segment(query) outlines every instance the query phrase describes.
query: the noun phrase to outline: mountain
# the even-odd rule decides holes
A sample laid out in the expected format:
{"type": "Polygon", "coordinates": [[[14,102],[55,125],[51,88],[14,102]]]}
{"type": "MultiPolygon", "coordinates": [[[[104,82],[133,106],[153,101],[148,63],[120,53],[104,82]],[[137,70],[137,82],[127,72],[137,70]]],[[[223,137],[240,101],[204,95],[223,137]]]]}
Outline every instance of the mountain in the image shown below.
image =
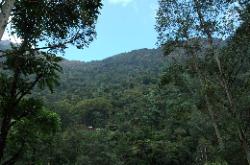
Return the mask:
{"type": "Polygon", "coordinates": [[[38,94],[48,101],[53,102],[65,99],[72,100],[76,100],[99,97],[97,95],[103,96],[103,95],[107,96],[112,95],[117,92],[123,92],[130,89],[136,88],[142,91],[146,91],[153,85],[157,84],[159,78],[162,70],[167,62],[171,58],[164,57],[162,51],[159,49],[139,49],[141,50],[136,50],[126,53],[119,54],[100,61],[86,62],[64,60],[61,64],[63,71],[61,75],[60,85],[55,89],[55,93],[51,94],[47,91],[39,92],[38,94]]]}
{"type": "Polygon", "coordinates": [[[1,41],[0,42],[0,50],[3,50],[11,48],[11,42],[8,40],[3,40],[1,41]]]}
{"type": "MultiPolygon", "coordinates": [[[[121,93],[127,90],[136,88],[142,92],[144,92],[157,83],[161,73],[163,66],[171,59],[168,57],[164,57],[161,49],[148,49],[144,49],[134,50],[130,52],[118,54],[100,61],[85,62],[64,60],[60,63],[64,71],[60,75],[60,85],[56,88],[52,94],[48,90],[42,91],[37,89],[35,93],[36,96],[41,97],[47,102],[53,103],[64,99],[69,100],[79,100],[100,97],[114,95],[114,93],[121,93]]],[[[0,49],[4,50],[5,49],[10,47],[11,42],[7,40],[2,40],[4,41],[0,41],[0,49]]]]}
{"type": "MultiPolygon", "coordinates": [[[[113,100],[112,96],[118,93],[123,93],[131,89],[138,90],[143,93],[145,93],[153,87],[157,85],[161,76],[163,69],[170,64],[173,58],[177,61],[184,61],[188,59],[184,50],[179,48],[174,51],[167,56],[164,56],[161,48],[155,49],[145,49],[134,50],[130,52],[118,54],[100,61],[86,62],[64,60],[61,64],[63,71],[61,77],[60,86],[55,89],[55,94],[49,94],[45,93],[46,97],[42,97],[52,102],[65,99],[70,100],[77,100],[93,98],[101,96],[109,97],[113,100]]],[[[206,40],[200,40],[200,43],[203,48],[199,53],[199,55],[202,59],[208,45],[206,40]]],[[[215,40],[215,45],[221,45],[224,43],[219,40],[215,40]]],[[[191,40],[187,42],[194,42],[191,40]]]]}
{"type": "MultiPolygon", "coordinates": [[[[114,99],[114,95],[121,94],[129,90],[140,91],[141,93],[145,93],[158,84],[162,71],[173,59],[182,61],[186,59],[185,55],[185,51],[181,49],[177,49],[171,53],[165,58],[161,49],[145,49],[134,50],[130,52],[118,54],[100,61],[87,62],[63,60],[61,64],[63,71],[60,75],[60,85],[54,89],[54,93],[51,94],[48,90],[40,91],[42,90],[35,90],[35,95],[42,98],[46,102],[53,103],[62,100],[78,101],[84,99],[100,97],[108,97],[112,100],[114,99]]],[[[9,41],[1,41],[2,47],[8,45],[9,41]]],[[[201,44],[206,48],[206,41],[201,41],[201,44]]],[[[220,45],[222,41],[217,41],[216,44],[220,45]]],[[[202,58],[202,51],[201,53],[200,52],[202,58]]]]}

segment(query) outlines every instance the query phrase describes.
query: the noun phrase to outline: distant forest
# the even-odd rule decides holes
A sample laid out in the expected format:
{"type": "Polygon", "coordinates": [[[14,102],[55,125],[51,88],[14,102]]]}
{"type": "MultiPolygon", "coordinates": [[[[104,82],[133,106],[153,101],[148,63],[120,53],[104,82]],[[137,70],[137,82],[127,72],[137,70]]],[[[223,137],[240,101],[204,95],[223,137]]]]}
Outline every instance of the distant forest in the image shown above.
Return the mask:
{"type": "Polygon", "coordinates": [[[15,164],[20,165],[134,165],[250,165],[250,4],[248,0],[158,0],[159,8],[157,13],[155,30],[158,34],[158,49],[141,49],[119,54],[100,61],[83,62],[64,59],[56,54],[64,51],[68,44],[74,45],[78,48],[84,48],[93,42],[96,34],[95,27],[102,5],[101,0],[85,1],[51,1],[5,0],[0,3],[0,38],[10,17],[11,31],[23,40],[18,44],[7,41],[0,41],[0,165],[7,165],[15,164]],[[39,42],[46,43],[44,47],[39,47],[39,42]]]}

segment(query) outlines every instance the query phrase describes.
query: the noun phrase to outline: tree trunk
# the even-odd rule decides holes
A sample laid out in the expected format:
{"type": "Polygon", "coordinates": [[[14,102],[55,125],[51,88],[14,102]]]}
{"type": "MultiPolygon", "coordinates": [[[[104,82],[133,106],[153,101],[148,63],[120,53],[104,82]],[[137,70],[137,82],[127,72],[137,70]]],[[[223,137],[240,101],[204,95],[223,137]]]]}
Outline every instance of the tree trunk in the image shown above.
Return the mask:
{"type": "Polygon", "coordinates": [[[246,155],[246,158],[249,165],[250,163],[250,152],[248,144],[245,143],[245,141],[243,141],[242,145],[246,155]]]}
{"type": "Polygon", "coordinates": [[[209,113],[213,127],[214,127],[215,133],[221,150],[222,149],[223,151],[224,147],[224,143],[221,135],[216,121],[214,112],[213,111],[210,103],[208,98],[206,94],[205,93],[205,98],[207,109],[209,113]]]}
{"type": "Polygon", "coordinates": [[[3,120],[2,122],[0,136],[0,162],[3,158],[4,154],[4,150],[6,146],[6,141],[10,127],[10,125],[11,119],[9,115],[6,115],[3,120]]]}
{"type": "Polygon", "coordinates": [[[4,155],[4,151],[6,147],[6,141],[9,131],[11,127],[11,121],[12,117],[11,115],[15,108],[16,104],[16,96],[17,84],[20,73],[20,72],[17,68],[13,76],[13,81],[11,86],[10,95],[11,97],[9,98],[10,100],[11,101],[6,104],[9,105],[4,108],[3,109],[3,113],[4,115],[3,120],[1,125],[0,136],[0,163],[2,160],[4,155]]]}
{"type": "MultiPolygon", "coordinates": [[[[224,76],[223,72],[219,58],[214,50],[212,50],[214,54],[214,58],[220,73],[221,83],[223,87],[223,89],[226,95],[226,97],[229,103],[229,112],[234,119],[237,119],[237,122],[240,121],[236,111],[236,108],[234,104],[232,95],[229,89],[229,87],[224,76]]],[[[202,14],[200,2],[198,0],[194,0],[195,7],[198,17],[199,17],[200,25],[206,35],[207,35],[208,39],[208,43],[211,48],[213,48],[213,40],[211,31],[209,30],[207,26],[205,26],[206,21],[205,23],[204,15],[202,14]]],[[[241,143],[243,150],[244,151],[249,165],[250,165],[250,148],[249,148],[245,134],[242,130],[240,125],[238,123],[237,127],[239,139],[241,142],[241,143]]]]}
{"type": "Polygon", "coordinates": [[[250,151],[247,141],[246,137],[242,129],[238,129],[238,133],[241,144],[243,149],[245,153],[248,164],[250,164],[250,151]]]}
{"type": "Polygon", "coordinates": [[[2,0],[4,1],[1,7],[0,18],[0,42],[2,38],[6,27],[8,23],[9,18],[11,13],[11,11],[14,7],[15,0],[2,0]]]}
{"type": "MultiPolygon", "coordinates": [[[[205,92],[204,97],[206,104],[207,109],[212,123],[212,125],[214,128],[215,134],[217,138],[218,142],[219,145],[221,149],[224,149],[224,144],[219,128],[215,118],[215,115],[213,111],[212,106],[206,93],[205,92]]],[[[191,48],[190,50],[188,47],[188,52],[192,55],[194,64],[194,67],[198,75],[199,80],[201,85],[202,91],[206,85],[205,82],[206,84],[206,77],[202,76],[201,72],[197,63],[197,58],[195,53],[193,49],[191,48]]]]}
{"type": "Polygon", "coordinates": [[[18,151],[9,159],[3,163],[1,164],[4,165],[11,165],[15,164],[18,159],[21,155],[24,147],[24,142],[25,144],[24,140],[21,145],[20,149],[18,149],[18,151]]]}

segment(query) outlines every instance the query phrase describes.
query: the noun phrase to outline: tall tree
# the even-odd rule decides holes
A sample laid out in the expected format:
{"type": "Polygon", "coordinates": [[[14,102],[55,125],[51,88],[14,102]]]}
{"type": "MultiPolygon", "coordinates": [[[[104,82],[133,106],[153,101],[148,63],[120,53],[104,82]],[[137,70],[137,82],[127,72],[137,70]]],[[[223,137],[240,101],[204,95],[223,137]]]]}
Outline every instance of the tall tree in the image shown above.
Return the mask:
{"type": "Polygon", "coordinates": [[[14,6],[15,0],[2,0],[0,4],[0,10],[1,8],[0,15],[0,42],[2,38],[9,19],[11,14],[11,10],[12,10],[14,6]]]}
{"type": "MultiPolygon", "coordinates": [[[[215,40],[214,38],[224,39],[232,35],[240,21],[239,12],[247,7],[248,1],[230,1],[218,0],[214,1],[198,0],[192,0],[180,1],[176,0],[172,1],[166,0],[159,0],[160,7],[158,12],[156,29],[159,33],[159,42],[165,45],[167,53],[175,47],[181,47],[185,49],[187,54],[193,58],[193,67],[199,79],[205,102],[220,145],[223,147],[223,140],[216,120],[215,119],[215,113],[214,108],[208,93],[210,84],[213,80],[209,80],[209,71],[206,65],[200,65],[199,62],[202,59],[213,59],[218,69],[214,71],[217,73],[216,79],[218,78],[221,87],[226,96],[225,98],[229,104],[228,109],[228,114],[232,115],[232,120],[236,120],[239,118],[235,108],[233,98],[226,79],[224,76],[225,74],[221,67],[221,63],[219,58],[215,40]],[[197,53],[205,49],[204,57],[198,57],[197,53]],[[201,42],[201,40],[205,40],[205,42],[201,42]]],[[[249,164],[250,164],[250,159],[249,155],[250,151],[245,138],[246,136],[240,125],[238,125],[237,130],[239,138],[241,142],[249,164]]]]}
{"type": "MultiPolygon", "coordinates": [[[[41,88],[48,87],[52,92],[55,85],[57,85],[59,77],[57,73],[61,71],[61,68],[58,63],[62,59],[54,54],[58,51],[63,51],[69,43],[70,44],[74,45],[78,48],[82,48],[88,45],[95,37],[95,24],[102,4],[100,0],[95,0],[91,1],[87,0],[80,0],[72,1],[68,0],[64,1],[46,1],[48,0],[38,1],[20,0],[22,1],[15,1],[14,6],[11,11],[10,16],[12,16],[11,23],[11,32],[17,35],[22,40],[21,44],[13,46],[12,50],[8,50],[3,52],[0,57],[1,64],[0,67],[0,111],[2,122],[1,120],[0,141],[0,160],[3,159],[9,133],[14,124],[18,123],[17,121],[21,120],[25,117],[29,116],[38,109],[34,108],[33,110],[27,102],[24,107],[20,106],[25,102],[32,98],[31,94],[33,90],[37,85],[41,88]],[[44,47],[39,47],[39,42],[45,42],[44,47]],[[46,52],[42,52],[42,50],[46,50],[46,52]]],[[[8,1],[1,2],[2,11],[8,12],[10,7],[4,8],[8,1]]],[[[7,17],[6,13],[1,13],[7,17]]],[[[2,26],[1,30],[5,28],[2,26]]]]}

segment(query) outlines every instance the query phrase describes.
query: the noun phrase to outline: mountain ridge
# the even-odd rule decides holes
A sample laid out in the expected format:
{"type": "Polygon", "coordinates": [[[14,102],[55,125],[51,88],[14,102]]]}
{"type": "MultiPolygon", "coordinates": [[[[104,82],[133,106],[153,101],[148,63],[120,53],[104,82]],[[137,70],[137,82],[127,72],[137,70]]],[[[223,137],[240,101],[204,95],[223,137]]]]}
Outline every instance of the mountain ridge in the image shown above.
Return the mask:
{"type": "Polygon", "coordinates": [[[64,60],[60,63],[63,69],[63,73],[60,74],[60,85],[55,88],[55,94],[49,94],[48,91],[41,91],[40,96],[46,95],[45,99],[54,102],[65,99],[73,100],[69,97],[76,99],[86,99],[95,97],[96,91],[100,91],[102,96],[104,95],[106,96],[116,92],[126,91],[132,88],[144,88],[140,91],[146,91],[152,86],[157,84],[162,70],[167,62],[171,58],[164,57],[162,52],[160,48],[156,49],[150,49],[142,48],[144,49],[135,50],[125,53],[121,53],[117,55],[112,56],[102,60],[87,62],[64,60]]]}

